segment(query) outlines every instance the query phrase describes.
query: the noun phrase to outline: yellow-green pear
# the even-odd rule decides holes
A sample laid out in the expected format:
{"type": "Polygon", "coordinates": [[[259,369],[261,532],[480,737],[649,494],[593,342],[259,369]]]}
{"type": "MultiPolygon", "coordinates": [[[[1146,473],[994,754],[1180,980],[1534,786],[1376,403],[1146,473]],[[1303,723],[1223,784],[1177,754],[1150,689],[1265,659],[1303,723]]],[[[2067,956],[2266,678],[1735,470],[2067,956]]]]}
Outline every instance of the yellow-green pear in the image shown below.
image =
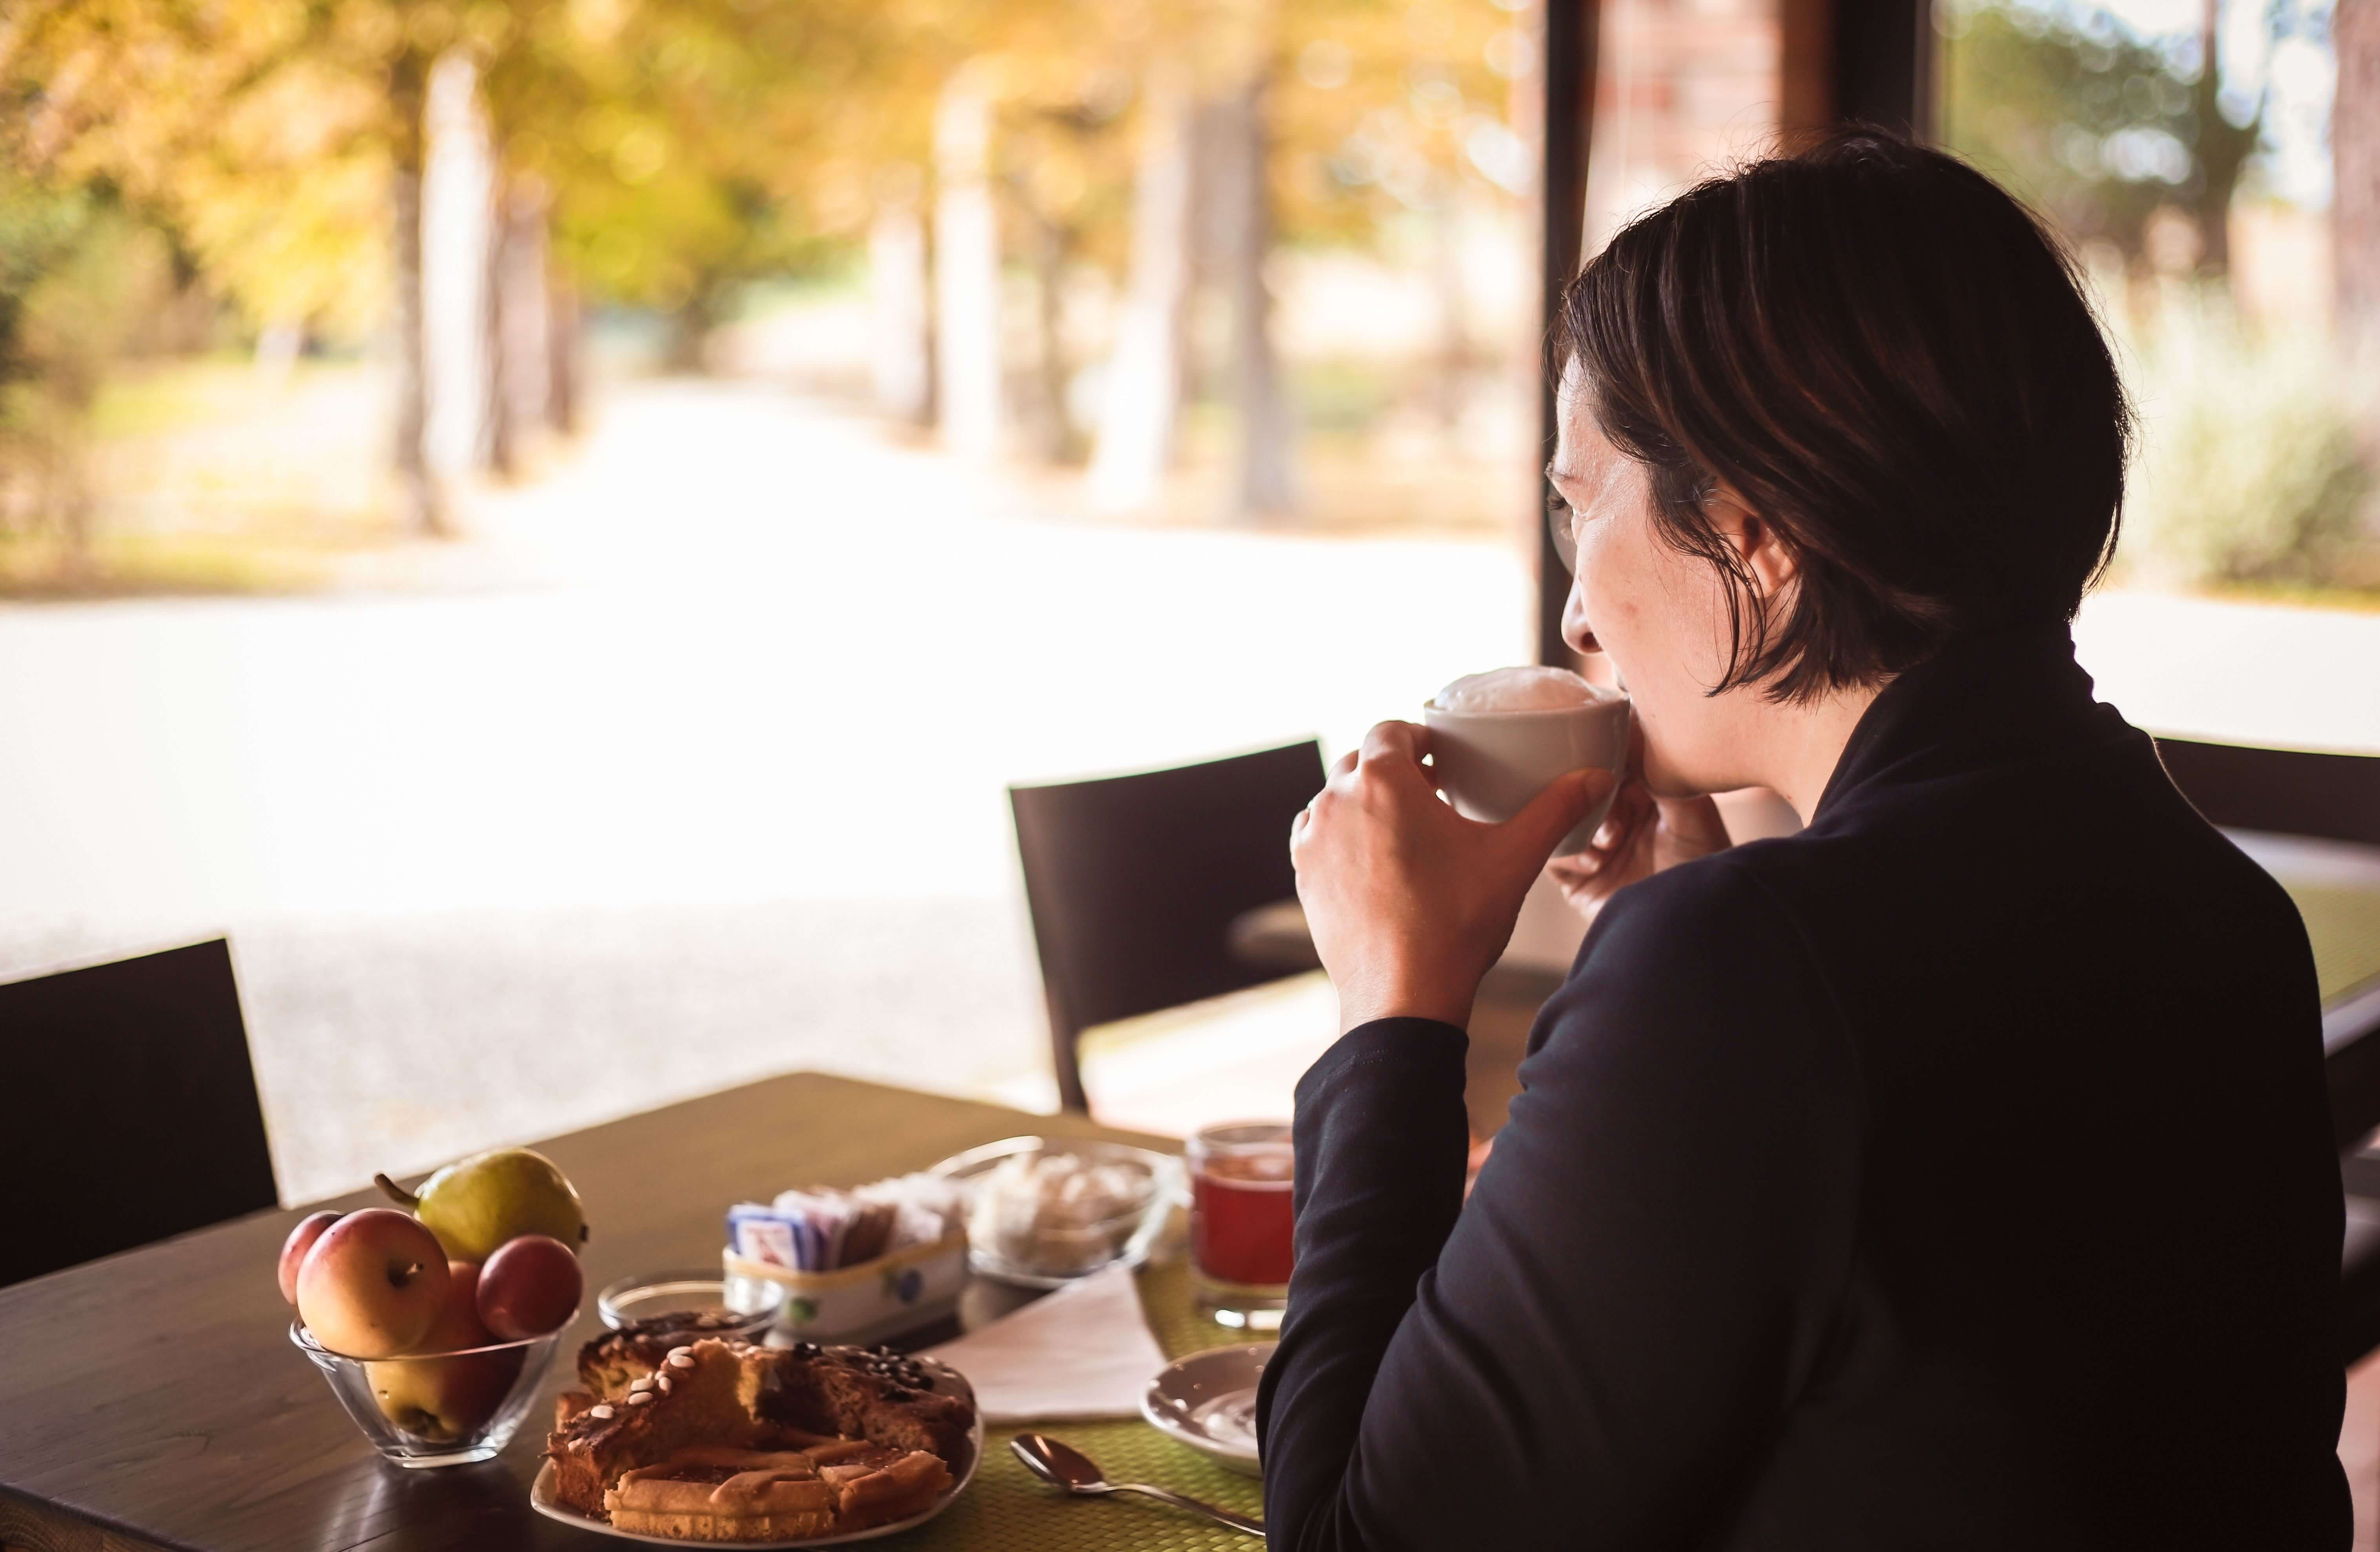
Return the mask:
{"type": "Polygon", "coordinates": [[[384,1193],[411,1208],[421,1223],[431,1231],[451,1260],[482,1262],[504,1243],[523,1234],[543,1234],[575,1249],[588,1237],[580,1198],[562,1171],[542,1155],[527,1148],[504,1148],[480,1154],[444,1167],[428,1179],[417,1194],[404,1192],[384,1176],[374,1177],[384,1193]]]}

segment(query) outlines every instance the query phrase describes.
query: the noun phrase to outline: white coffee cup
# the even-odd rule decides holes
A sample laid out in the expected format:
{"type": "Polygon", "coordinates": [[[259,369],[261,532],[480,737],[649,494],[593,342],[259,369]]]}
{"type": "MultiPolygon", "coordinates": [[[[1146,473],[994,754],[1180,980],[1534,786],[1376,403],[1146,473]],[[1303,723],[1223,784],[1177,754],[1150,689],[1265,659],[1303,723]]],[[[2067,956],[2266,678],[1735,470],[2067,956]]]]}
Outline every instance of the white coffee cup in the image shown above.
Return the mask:
{"type": "MultiPolygon", "coordinates": [[[[1434,697],[1424,708],[1437,782],[1459,813],[1477,820],[1500,823],[1515,816],[1556,778],[1585,766],[1620,771],[1627,757],[1630,734],[1630,701],[1621,690],[1579,682],[1587,697],[1575,704],[1547,709],[1450,710],[1434,697]]],[[[1585,851],[1609,811],[1612,798],[1608,794],[1553,850],[1557,856],[1585,851]]]]}

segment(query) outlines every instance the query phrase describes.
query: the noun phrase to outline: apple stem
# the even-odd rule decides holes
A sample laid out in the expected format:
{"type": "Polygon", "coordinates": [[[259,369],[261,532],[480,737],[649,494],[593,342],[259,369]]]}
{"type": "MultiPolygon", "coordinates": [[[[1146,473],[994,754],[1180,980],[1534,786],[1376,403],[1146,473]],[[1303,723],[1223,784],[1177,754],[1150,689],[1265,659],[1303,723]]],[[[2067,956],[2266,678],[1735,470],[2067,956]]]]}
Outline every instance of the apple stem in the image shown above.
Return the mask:
{"type": "Polygon", "coordinates": [[[417,1209],[421,1198],[398,1185],[384,1173],[376,1173],[373,1178],[374,1184],[393,1201],[408,1210],[417,1209]]]}

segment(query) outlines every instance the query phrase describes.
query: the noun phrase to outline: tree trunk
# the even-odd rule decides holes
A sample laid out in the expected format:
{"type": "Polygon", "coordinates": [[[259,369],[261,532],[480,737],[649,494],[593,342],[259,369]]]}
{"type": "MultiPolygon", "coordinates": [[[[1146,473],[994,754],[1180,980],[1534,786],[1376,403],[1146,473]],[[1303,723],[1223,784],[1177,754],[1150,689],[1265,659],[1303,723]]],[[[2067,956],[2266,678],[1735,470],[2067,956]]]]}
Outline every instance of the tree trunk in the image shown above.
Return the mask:
{"type": "Polygon", "coordinates": [[[2330,127],[2335,185],[2332,216],[2338,323],[2340,336],[2369,359],[2380,356],[2380,0],[2337,0],[2331,27],[2338,70],[2330,127]]]}
{"type": "Polygon", "coordinates": [[[481,340],[480,351],[481,426],[475,443],[480,468],[507,480],[516,472],[516,430],[513,417],[507,369],[505,290],[509,285],[512,183],[498,168],[493,177],[480,308],[481,340]]]}
{"type": "Polygon", "coordinates": [[[668,371],[701,376],[709,371],[704,346],[718,320],[713,284],[707,277],[698,280],[685,298],[671,312],[663,366],[668,371]]]}
{"type": "Polygon", "coordinates": [[[427,456],[428,387],[421,268],[421,203],[424,160],[423,115],[426,94],[426,60],[410,49],[397,58],[391,73],[393,255],[395,383],[394,462],[402,522],[410,531],[439,538],[449,532],[442,498],[427,456]]]}
{"type": "Polygon", "coordinates": [[[2200,243],[2199,273],[2218,278],[2228,274],[2229,254],[2228,214],[2241,168],[2260,139],[2262,106],[2245,128],[2232,125],[2223,115],[2220,103],[2219,37],[2222,0],[2202,0],[2201,70],[2193,93],[2197,138],[2195,154],[2201,184],[2194,214],[2200,243]]]}
{"type": "Polygon", "coordinates": [[[869,228],[868,293],[871,317],[870,365],[873,391],[880,409],[902,422],[921,427],[933,423],[933,399],[930,277],[925,224],[918,205],[923,179],[913,165],[888,169],[878,180],[878,204],[869,228]]]}
{"type": "Polygon", "coordinates": [[[945,84],[937,105],[935,127],[936,178],[935,249],[938,403],[943,443],[962,457],[985,461],[998,455],[1002,437],[1002,278],[998,224],[989,179],[992,106],[988,69],[979,62],[961,67],[945,84]]]}
{"type": "Polygon", "coordinates": [[[1264,272],[1273,236],[1267,175],[1269,141],[1264,109],[1266,79],[1258,73],[1217,105],[1215,191],[1225,282],[1231,298],[1232,353],[1232,382],[1239,430],[1236,476],[1233,484],[1234,515],[1243,520],[1268,524],[1294,510],[1292,430],[1271,334],[1271,300],[1264,272]]]}
{"type": "Polygon", "coordinates": [[[52,423],[46,428],[45,499],[55,517],[63,543],[58,574],[69,582],[91,578],[97,571],[92,549],[94,500],[80,437],[89,414],[87,406],[73,407],[52,406],[52,423]]]}
{"type": "Polygon", "coordinates": [[[1135,178],[1128,291],[1119,318],[1114,353],[1108,367],[1089,479],[1094,506],[1108,512],[1136,511],[1154,503],[1173,455],[1184,380],[1184,340],[1190,291],[1193,137],[1189,96],[1177,71],[1153,71],[1145,97],[1143,136],[1135,178]]]}
{"type": "Polygon", "coordinates": [[[548,266],[546,290],[549,306],[545,337],[545,417],[548,429],[564,437],[576,436],[581,424],[583,377],[581,369],[582,321],[577,293],[570,279],[548,266]]]}
{"type": "Polygon", "coordinates": [[[1439,361],[1431,389],[1432,406],[1442,430],[1451,436],[1457,430],[1465,405],[1465,393],[1472,364],[1468,300],[1462,261],[1463,186],[1459,177],[1437,176],[1429,211],[1432,243],[1432,275],[1438,306],[1439,361]]]}
{"type": "Polygon", "coordinates": [[[550,261],[546,237],[551,202],[547,190],[534,179],[507,180],[505,200],[499,209],[499,248],[495,285],[497,336],[491,349],[498,364],[494,397],[501,432],[510,443],[506,473],[517,462],[531,430],[548,416],[550,340],[552,309],[546,284],[550,261]]]}
{"type": "Polygon", "coordinates": [[[1034,449],[1043,463],[1055,465],[1066,461],[1074,448],[1065,399],[1068,372],[1062,336],[1062,284],[1067,248],[1064,231],[1044,212],[1033,212],[1031,255],[1035,285],[1035,346],[1032,415],[1034,449]]]}
{"type": "Polygon", "coordinates": [[[496,194],[492,139],[479,98],[479,68],[467,53],[451,49],[439,56],[429,72],[425,116],[426,150],[421,199],[421,283],[428,403],[427,454],[432,472],[448,479],[466,479],[487,465],[491,377],[489,301],[496,194]]]}

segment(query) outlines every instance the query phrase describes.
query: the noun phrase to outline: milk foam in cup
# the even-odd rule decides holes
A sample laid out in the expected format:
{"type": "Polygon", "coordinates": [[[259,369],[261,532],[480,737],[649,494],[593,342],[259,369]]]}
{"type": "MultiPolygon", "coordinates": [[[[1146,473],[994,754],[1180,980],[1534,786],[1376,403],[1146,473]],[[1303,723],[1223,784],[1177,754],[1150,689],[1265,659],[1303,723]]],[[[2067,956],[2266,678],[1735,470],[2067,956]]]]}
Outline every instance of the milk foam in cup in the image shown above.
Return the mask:
{"type": "MultiPolygon", "coordinates": [[[[1511,818],[1558,776],[1585,766],[1618,770],[1627,758],[1630,706],[1624,694],[1558,667],[1518,666],[1463,676],[1446,685],[1424,709],[1438,783],[1460,814],[1496,823],[1511,818]]],[[[1555,847],[1554,855],[1571,855],[1585,849],[1610,807],[1609,795],[1555,847]]]]}
{"type": "Polygon", "coordinates": [[[1432,703],[1443,710],[1458,712],[1519,712],[1573,709],[1619,693],[1597,686],[1570,670],[1547,666],[1518,666],[1488,671],[1456,679],[1439,692],[1432,703]]]}

